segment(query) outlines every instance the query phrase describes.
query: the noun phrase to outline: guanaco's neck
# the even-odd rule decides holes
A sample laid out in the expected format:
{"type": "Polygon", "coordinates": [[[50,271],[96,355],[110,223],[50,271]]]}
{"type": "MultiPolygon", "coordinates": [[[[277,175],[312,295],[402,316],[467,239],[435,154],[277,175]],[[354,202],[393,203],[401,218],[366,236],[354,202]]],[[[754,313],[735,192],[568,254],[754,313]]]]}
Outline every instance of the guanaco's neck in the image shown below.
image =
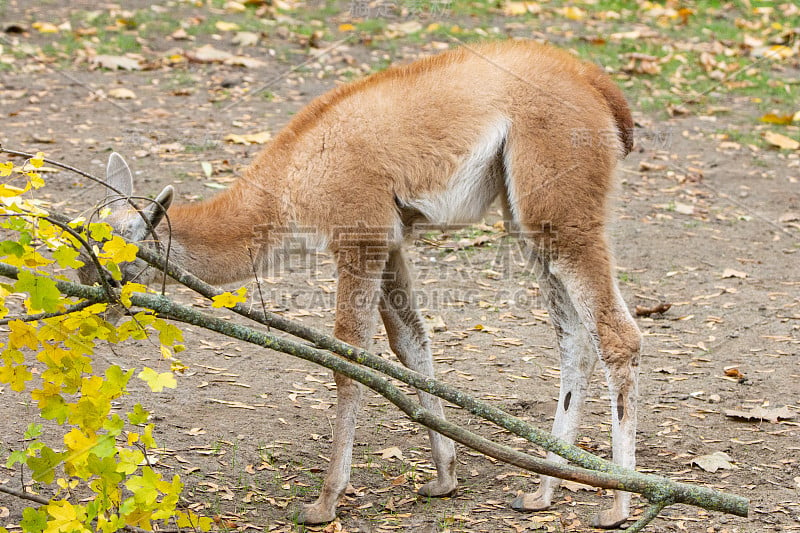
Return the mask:
{"type": "MultiPolygon", "coordinates": [[[[271,193],[269,188],[255,186],[252,175],[245,175],[229,189],[206,201],[192,204],[175,205],[168,211],[172,232],[171,255],[177,263],[210,284],[223,284],[252,278],[254,269],[259,269],[270,245],[270,228],[285,226],[285,217],[280,214],[278,199],[271,193]]],[[[162,238],[166,238],[166,224],[162,223],[159,228],[165,233],[162,238]]]]}

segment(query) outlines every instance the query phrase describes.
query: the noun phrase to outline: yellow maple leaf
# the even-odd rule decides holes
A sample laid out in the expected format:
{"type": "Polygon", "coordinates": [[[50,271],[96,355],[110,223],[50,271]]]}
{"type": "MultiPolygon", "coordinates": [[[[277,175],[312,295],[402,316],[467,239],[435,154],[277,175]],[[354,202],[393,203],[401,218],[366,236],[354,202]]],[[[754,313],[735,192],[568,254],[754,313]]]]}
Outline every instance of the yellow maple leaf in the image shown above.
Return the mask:
{"type": "Polygon", "coordinates": [[[0,177],[5,177],[10,175],[14,167],[12,162],[8,161],[10,162],[0,163],[0,177]]]}
{"type": "Polygon", "coordinates": [[[121,237],[115,234],[111,239],[103,245],[104,257],[108,258],[115,262],[129,262],[135,260],[138,249],[136,245],[128,243],[121,237]]]}
{"type": "Polygon", "coordinates": [[[242,303],[246,301],[246,293],[247,291],[245,287],[240,287],[235,293],[225,292],[212,298],[213,302],[211,307],[218,308],[226,307],[229,308],[234,307],[237,303],[242,303]]]}
{"type": "Polygon", "coordinates": [[[138,378],[146,382],[153,392],[160,392],[165,388],[171,388],[173,389],[177,387],[177,383],[173,374],[170,372],[159,373],[152,369],[145,367],[137,376],[138,378]]]}
{"type": "Polygon", "coordinates": [[[137,283],[129,282],[124,285],[120,293],[120,299],[122,303],[126,306],[131,306],[131,295],[135,292],[146,292],[147,287],[145,285],[137,283]]]}
{"type": "Polygon", "coordinates": [[[44,153],[40,151],[36,153],[34,157],[29,160],[30,164],[35,168],[41,168],[44,164],[44,153]]]}

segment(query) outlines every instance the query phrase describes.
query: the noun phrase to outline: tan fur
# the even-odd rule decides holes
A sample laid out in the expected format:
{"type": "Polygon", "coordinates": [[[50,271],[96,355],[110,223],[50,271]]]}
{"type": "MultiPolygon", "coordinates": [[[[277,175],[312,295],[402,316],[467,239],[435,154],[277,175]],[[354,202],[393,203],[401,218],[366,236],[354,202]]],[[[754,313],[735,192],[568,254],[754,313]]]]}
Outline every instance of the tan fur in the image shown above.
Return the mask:
{"type": "MultiPolygon", "coordinates": [[[[251,277],[251,259],[268,262],[283,230],[309,230],[336,255],[339,274],[335,335],[346,342],[368,347],[376,313],[380,309],[393,349],[405,364],[429,375],[433,372],[429,343],[418,310],[389,296],[399,291],[411,291],[411,280],[400,247],[407,223],[424,218],[441,223],[475,220],[499,194],[525,241],[532,245],[532,257],[557,332],[562,356],[562,390],[553,433],[573,441],[592,368],[598,359],[603,363],[612,395],[614,461],[632,467],[636,411],[636,379],[640,334],[618,294],[604,233],[607,201],[617,160],[632,150],[632,118],[621,91],[599,67],[582,62],[566,52],[531,42],[505,41],[458,49],[385,71],[334,90],[318,98],[295,116],[245,171],[231,189],[206,202],[169,209],[176,260],[213,284],[236,281],[251,277]]],[[[347,486],[360,388],[348,378],[336,376],[339,398],[331,464],[318,501],[304,509],[300,521],[319,522],[334,519],[336,503],[347,486]]],[[[456,488],[453,442],[433,433],[432,446],[439,477],[421,489],[423,495],[446,495],[456,488]]],[[[533,510],[549,507],[556,482],[546,477],[539,492],[515,499],[515,508],[533,510]]],[[[617,493],[614,508],[599,515],[597,524],[612,527],[628,518],[629,497],[617,493]]],[[[421,394],[424,405],[441,414],[440,401],[421,394]]],[[[157,230],[166,239],[164,223],[157,230]]],[[[172,192],[162,192],[168,203],[172,192]]]]}

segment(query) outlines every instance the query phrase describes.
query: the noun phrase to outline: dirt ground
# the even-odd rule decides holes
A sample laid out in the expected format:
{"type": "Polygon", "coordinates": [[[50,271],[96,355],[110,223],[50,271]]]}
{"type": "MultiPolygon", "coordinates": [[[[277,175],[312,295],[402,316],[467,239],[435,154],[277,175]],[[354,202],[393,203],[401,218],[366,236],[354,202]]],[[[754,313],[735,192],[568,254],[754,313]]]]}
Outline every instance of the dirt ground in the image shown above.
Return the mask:
{"type": "MultiPolygon", "coordinates": [[[[730,98],[728,114],[707,116],[639,112],[635,101],[637,149],[620,165],[618,194],[609,223],[623,296],[630,307],[671,303],[668,313],[636,319],[645,337],[641,368],[638,469],[750,497],[750,517],[739,518],[682,506],[669,507],[650,527],[649,531],[748,532],[800,530],[800,274],[800,160],[799,155],[727,140],[718,133],[755,115],[745,99],[730,98]],[[788,407],[794,417],[774,423],[725,416],[727,410],[788,407]],[[731,468],[709,473],[692,463],[697,457],[721,451],[730,456],[731,468]]],[[[314,61],[296,42],[275,40],[254,52],[265,65],[247,70],[235,65],[195,63],[130,72],[89,69],[86,64],[59,66],[28,58],[22,68],[1,74],[0,141],[7,148],[38,151],[101,176],[110,150],[125,154],[136,175],[138,193],[155,194],[167,183],[175,184],[180,201],[200,201],[228,184],[260,147],[224,142],[225,135],[277,131],[303,104],[336,84],[336,76],[317,76],[329,66],[372,65],[434,53],[431,43],[401,44],[389,52],[360,43],[344,44],[314,61]],[[132,99],[109,98],[115,87],[132,90],[132,99]],[[200,162],[211,163],[212,174],[207,177],[200,162]],[[270,55],[269,48],[292,51],[270,55]]],[[[180,473],[187,485],[184,501],[194,509],[218,516],[223,527],[269,531],[295,531],[290,510],[315,498],[325,469],[333,424],[335,393],[330,373],[286,355],[252,347],[188,327],[183,361],[190,367],[176,391],[146,394],[142,383],[120,409],[139,400],[155,414],[161,451],[157,462],[164,472],[180,473]]],[[[437,377],[547,429],[551,426],[557,396],[559,365],[554,336],[535,283],[514,240],[502,234],[494,208],[482,225],[447,232],[422,232],[410,247],[421,307],[438,331],[433,335],[437,377]]],[[[418,497],[413,490],[432,475],[425,432],[404,418],[382,398],[368,390],[357,435],[351,493],[341,502],[338,525],[325,531],[591,531],[590,518],[611,495],[572,486],[561,490],[553,510],[529,515],[514,512],[508,505],[518,490],[534,491],[537,477],[459,448],[459,494],[438,501],[418,497]]],[[[331,258],[323,254],[286,264],[263,281],[269,308],[330,332],[335,281],[331,258]]],[[[597,370],[579,444],[604,456],[609,453],[610,416],[604,381],[597,370]]],[[[73,174],[50,174],[47,201],[63,213],[78,214],[102,196],[100,189],[73,174]]],[[[0,449],[19,447],[24,429],[38,410],[0,386],[0,449]]],[[[156,363],[158,351],[143,341],[97,355],[122,367],[156,363]]],[[[448,408],[448,417],[521,448],[529,447],[455,408],[448,408]]],[[[0,524],[14,531],[24,504],[2,494],[0,524]]],[[[183,289],[172,290],[178,300],[207,308],[209,303],[183,289]]],[[[0,466],[0,484],[18,487],[19,474],[0,466]]],[[[392,358],[382,329],[373,350],[392,358]]],[[[635,497],[638,514],[646,503],[635,497]]]]}

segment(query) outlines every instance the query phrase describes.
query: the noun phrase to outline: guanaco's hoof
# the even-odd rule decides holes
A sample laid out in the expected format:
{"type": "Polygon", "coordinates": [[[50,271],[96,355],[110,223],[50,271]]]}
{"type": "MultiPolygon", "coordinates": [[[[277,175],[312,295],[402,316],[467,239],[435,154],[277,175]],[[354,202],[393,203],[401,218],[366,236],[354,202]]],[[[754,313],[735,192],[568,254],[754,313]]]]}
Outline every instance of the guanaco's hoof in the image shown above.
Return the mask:
{"type": "Polygon", "coordinates": [[[628,515],[620,512],[612,508],[600,512],[592,519],[592,526],[605,529],[615,529],[628,520],[628,515]]]}
{"type": "Polygon", "coordinates": [[[418,490],[418,494],[428,497],[446,497],[451,496],[456,493],[458,485],[458,481],[454,478],[453,480],[447,481],[437,478],[425,484],[418,490]]]}
{"type": "Polygon", "coordinates": [[[543,498],[536,493],[521,493],[512,501],[511,506],[514,510],[522,512],[534,512],[546,510],[551,507],[551,501],[543,498]]]}
{"type": "Polygon", "coordinates": [[[297,523],[302,524],[310,525],[327,523],[333,521],[336,517],[335,509],[326,509],[317,504],[307,504],[302,506],[302,507],[296,515],[295,519],[297,523]]]}

